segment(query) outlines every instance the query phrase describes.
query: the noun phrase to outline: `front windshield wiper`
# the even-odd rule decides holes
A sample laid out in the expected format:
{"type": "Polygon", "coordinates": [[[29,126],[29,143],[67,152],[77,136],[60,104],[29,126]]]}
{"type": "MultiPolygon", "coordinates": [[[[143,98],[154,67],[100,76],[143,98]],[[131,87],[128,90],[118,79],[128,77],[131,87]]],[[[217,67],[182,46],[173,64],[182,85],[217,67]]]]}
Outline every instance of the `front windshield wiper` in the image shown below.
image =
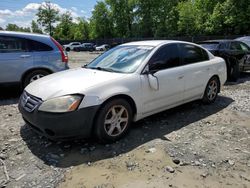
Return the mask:
{"type": "Polygon", "coordinates": [[[86,68],[98,70],[110,72],[117,72],[115,71],[114,70],[110,68],[98,67],[88,67],[84,66],[84,68],[86,68]]]}

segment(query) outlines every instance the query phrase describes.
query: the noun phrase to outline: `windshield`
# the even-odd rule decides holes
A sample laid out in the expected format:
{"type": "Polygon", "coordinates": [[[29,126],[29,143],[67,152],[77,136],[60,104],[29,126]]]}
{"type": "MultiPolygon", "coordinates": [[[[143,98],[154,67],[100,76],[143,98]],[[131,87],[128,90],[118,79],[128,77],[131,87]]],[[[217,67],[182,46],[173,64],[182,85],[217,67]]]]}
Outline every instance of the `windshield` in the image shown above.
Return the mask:
{"type": "Polygon", "coordinates": [[[209,50],[216,50],[219,44],[217,43],[201,43],[200,45],[205,48],[209,50]]]}
{"type": "Polygon", "coordinates": [[[242,42],[243,42],[249,46],[250,48],[250,40],[242,40],[242,42]]]}
{"type": "Polygon", "coordinates": [[[115,72],[126,73],[130,73],[135,72],[142,62],[149,54],[153,48],[152,46],[138,46],[133,45],[129,46],[119,46],[112,49],[103,54],[97,58],[85,67],[86,68],[96,69],[106,71],[115,72]]]}

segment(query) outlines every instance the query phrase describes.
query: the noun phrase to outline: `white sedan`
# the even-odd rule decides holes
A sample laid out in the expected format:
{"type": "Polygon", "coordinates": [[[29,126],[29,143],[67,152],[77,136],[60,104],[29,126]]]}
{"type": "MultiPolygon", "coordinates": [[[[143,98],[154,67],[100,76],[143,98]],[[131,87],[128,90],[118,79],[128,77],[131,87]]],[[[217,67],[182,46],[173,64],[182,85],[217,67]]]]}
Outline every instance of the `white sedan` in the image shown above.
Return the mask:
{"type": "Polygon", "coordinates": [[[109,49],[110,48],[109,45],[105,44],[103,44],[103,45],[95,47],[95,50],[98,51],[105,51],[109,49]]]}
{"type": "Polygon", "coordinates": [[[192,43],[177,41],[159,41],[146,41],[127,43],[116,47],[106,52],[84,67],[65,71],[47,76],[36,81],[27,86],[21,97],[19,104],[19,109],[25,121],[37,132],[55,140],[61,139],[89,137],[95,135],[100,141],[107,142],[111,142],[120,138],[127,133],[131,123],[151,115],[191,101],[200,99],[205,103],[211,103],[215,101],[218,93],[226,80],[226,66],[224,60],[218,57],[213,56],[210,52],[198,45],[192,43]]]}

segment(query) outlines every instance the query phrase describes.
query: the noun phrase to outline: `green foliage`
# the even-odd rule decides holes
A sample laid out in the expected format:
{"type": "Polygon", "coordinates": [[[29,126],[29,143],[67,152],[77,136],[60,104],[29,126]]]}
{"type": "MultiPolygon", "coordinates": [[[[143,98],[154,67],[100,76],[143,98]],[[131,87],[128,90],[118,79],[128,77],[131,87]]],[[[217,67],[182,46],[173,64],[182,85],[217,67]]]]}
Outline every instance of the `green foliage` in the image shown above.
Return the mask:
{"type": "Polygon", "coordinates": [[[34,33],[38,33],[42,34],[43,33],[41,28],[39,27],[38,23],[34,20],[32,20],[31,25],[31,31],[34,33]]]}
{"type": "Polygon", "coordinates": [[[117,37],[131,37],[132,35],[132,30],[133,14],[133,10],[135,6],[135,1],[133,0],[106,0],[107,5],[110,7],[110,18],[113,24],[114,32],[113,34],[117,37]]]}
{"type": "Polygon", "coordinates": [[[199,31],[199,26],[198,22],[199,16],[199,12],[194,3],[192,2],[194,1],[187,1],[183,2],[180,2],[177,7],[179,13],[178,28],[179,33],[183,34],[184,35],[194,35],[198,33],[199,31]]]}
{"type": "Polygon", "coordinates": [[[49,33],[51,36],[53,33],[54,28],[53,24],[54,24],[59,20],[59,16],[58,15],[59,11],[53,6],[53,4],[48,1],[47,1],[41,5],[38,10],[38,13],[35,15],[39,18],[37,20],[39,24],[43,26],[45,31],[49,33]]]}
{"type": "Polygon", "coordinates": [[[109,38],[113,37],[113,25],[111,17],[111,13],[109,9],[108,8],[106,3],[101,1],[98,1],[94,8],[94,9],[92,12],[92,16],[90,20],[91,30],[91,38],[109,38]]]}
{"type": "Polygon", "coordinates": [[[5,29],[5,30],[10,31],[14,31],[27,32],[31,32],[30,28],[26,27],[27,28],[23,27],[20,27],[15,24],[8,24],[5,29]]]}
{"type": "MultiPolygon", "coordinates": [[[[69,11],[59,17],[57,9],[49,2],[44,2],[37,12],[38,21],[32,21],[31,28],[32,32],[42,33],[41,25],[45,32],[52,34],[55,38],[63,40],[81,40],[111,38],[120,37],[118,38],[141,37],[161,37],[184,36],[207,35],[230,35],[239,34],[241,35],[250,34],[250,0],[103,0],[97,2],[92,12],[92,16],[88,21],[83,18],[78,18],[73,20],[72,16],[69,11]]],[[[30,32],[30,28],[23,28],[13,24],[8,24],[6,29],[14,31],[23,31],[30,32]]]]}
{"type": "Polygon", "coordinates": [[[67,40],[71,33],[71,28],[73,24],[72,21],[73,19],[70,12],[65,12],[67,13],[62,14],[59,20],[59,24],[56,26],[53,36],[56,38],[63,40],[67,40]]]}

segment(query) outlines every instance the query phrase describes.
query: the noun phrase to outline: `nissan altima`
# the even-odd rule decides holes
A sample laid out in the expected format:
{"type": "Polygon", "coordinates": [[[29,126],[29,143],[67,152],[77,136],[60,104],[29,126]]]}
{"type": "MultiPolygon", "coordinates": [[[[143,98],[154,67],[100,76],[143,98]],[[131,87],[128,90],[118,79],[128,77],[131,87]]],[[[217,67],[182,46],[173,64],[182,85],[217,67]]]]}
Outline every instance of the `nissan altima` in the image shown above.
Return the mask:
{"type": "Polygon", "coordinates": [[[192,43],[177,41],[156,41],[144,41],[127,43],[116,47],[106,52],[87,65],[77,69],[72,69],[47,76],[29,84],[25,89],[20,98],[19,109],[26,123],[32,127],[35,131],[54,140],[81,138],[96,136],[101,142],[112,142],[124,136],[128,131],[132,123],[148,116],[174,107],[185,103],[199,99],[208,104],[214,102],[222,86],[226,80],[226,66],[224,60],[221,58],[213,56],[210,52],[198,45],[192,43]]]}

